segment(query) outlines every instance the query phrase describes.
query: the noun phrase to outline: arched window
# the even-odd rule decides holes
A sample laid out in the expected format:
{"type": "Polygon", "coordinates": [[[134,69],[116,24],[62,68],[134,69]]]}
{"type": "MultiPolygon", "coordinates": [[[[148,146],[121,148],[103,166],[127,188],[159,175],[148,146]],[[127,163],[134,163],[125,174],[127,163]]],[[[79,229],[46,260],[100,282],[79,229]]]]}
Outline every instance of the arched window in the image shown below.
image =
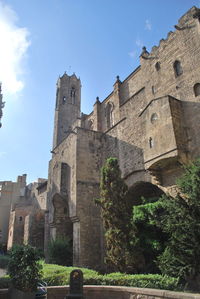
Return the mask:
{"type": "Polygon", "coordinates": [[[200,95],[200,83],[196,83],[193,88],[194,90],[195,97],[199,95],[200,95]]]}
{"type": "Polygon", "coordinates": [[[182,67],[180,61],[176,60],[173,65],[174,71],[176,77],[180,76],[183,72],[182,67]]]}
{"type": "Polygon", "coordinates": [[[67,99],[66,98],[64,95],[63,100],[63,104],[65,104],[67,99]]]}
{"type": "Polygon", "coordinates": [[[91,130],[93,129],[93,122],[94,121],[90,120],[88,122],[88,129],[91,130]]]}
{"type": "Polygon", "coordinates": [[[71,90],[70,95],[72,99],[72,104],[75,104],[75,99],[76,91],[74,87],[72,87],[71,90]]]}
{"type": "Polygon", "coordinates": [[[112,115],[113,109],[113,105],[112,103],[108,103],[106,107],[106,112],[105,110],[106,114],[106,119],[107,129],[111,128],[113,125],[113,113],[112,115]]]}
{"type": "Polygon", "coordinates": [[[161,67],[160,64],[160,62],[157,62],[155,65],[156,70],[159,71],[161,67]]]}

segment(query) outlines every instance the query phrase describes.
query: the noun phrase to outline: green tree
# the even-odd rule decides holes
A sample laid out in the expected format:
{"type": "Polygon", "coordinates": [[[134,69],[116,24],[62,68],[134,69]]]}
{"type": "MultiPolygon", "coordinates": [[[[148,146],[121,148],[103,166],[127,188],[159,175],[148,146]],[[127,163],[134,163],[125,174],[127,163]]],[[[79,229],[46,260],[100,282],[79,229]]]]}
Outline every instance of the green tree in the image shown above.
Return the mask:
{"type": "Polygon", "coordinates": [[[141,204],[133,206],[133,211],[132,222],[136,230],[135,241],[139,249],[143,255],[145,263],[142,272],[145,273],[158,273],[160,272],[156,262],[157,257],[163,252],[165,247],[165,243],[168,237],[157,224],[159,215],[162,211],[162,206],[159,197],[155,197],[147,198],[141,197],[141,204]]]}
{"type": "Polygon", "coordinates": [[[186,287],[196,290],[200,290],[200,282],[199,284],[200,276],[200,160],[198,159],[197,161],[186,166],[185,167],[185,173],[178,181],[178,185],[180,189],[180,192],[175,199],[165,195],[160,201],[160,206],[162,206],[163,212],[157,224],[163,231],[169,235],[169,239],[165,249],[158,259],[159,266],[163,274],[169,274],[172,276],[179,277],[182,282],[186,284],[186,287]]]}
{"type": "Polygon", "coordinates": [[[37,290],[37,285],[40,280],[41,280],[42,276],[42,267],[40,263],[39,262],[40,257],[36,248],[29,245],[15,245],[9,252],[9,254],[8,273],[11,279],[12,283],[15,288],[24,292],[32,292],[37,290]]]}
{"type": "Polygon", "coordinates": [[[100,192],[101,198],[96,200],[96,203],[101,206],[102,210],[103,223],[105,230],[106,252],[107,256],[106,261],[108,265],[113,269],[111,270],[126,272],[138,272],[138,268],[143,264],[143,260],[134,243],[134,228],[131,223],[132,208],[128,199],[128,188],[121,177],[121,173],[118,162],[116,158],[108,158],[105,164],[101,171],[101,177],[100,192]]]}

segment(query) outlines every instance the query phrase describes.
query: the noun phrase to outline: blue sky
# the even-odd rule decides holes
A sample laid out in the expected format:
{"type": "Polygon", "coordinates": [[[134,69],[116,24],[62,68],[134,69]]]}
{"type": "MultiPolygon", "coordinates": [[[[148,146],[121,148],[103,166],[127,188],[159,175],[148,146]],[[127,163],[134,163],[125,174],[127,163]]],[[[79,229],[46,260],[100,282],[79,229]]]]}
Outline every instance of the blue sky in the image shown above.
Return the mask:
{"type": "Polygon", "coordinates": [[[29,182],[36,181],[38,177],[47,177],[48,169],[48,162],[51,156],[55,100],[56,84],[57,78],[65,72],[69,74],[75,72],[77,76],[81,78],[82,86],[82,112],[88,113],[92,111],[96,96],[102,101],[111,91],[117,75],[123,80],[139,65],[139,57],[142,46],[146,46],[149,52],[154,45],[159,45],[159,40],[167,37],[167,33],[172,30],[180,17],[190,8],[194,5],[200,7],[199,0],[72,0],[0,0],[0,79],[6,104],[3,111],[2,126],[0,130],[0,180],[16,180],[17,175],[27,173],[29,182]]]}

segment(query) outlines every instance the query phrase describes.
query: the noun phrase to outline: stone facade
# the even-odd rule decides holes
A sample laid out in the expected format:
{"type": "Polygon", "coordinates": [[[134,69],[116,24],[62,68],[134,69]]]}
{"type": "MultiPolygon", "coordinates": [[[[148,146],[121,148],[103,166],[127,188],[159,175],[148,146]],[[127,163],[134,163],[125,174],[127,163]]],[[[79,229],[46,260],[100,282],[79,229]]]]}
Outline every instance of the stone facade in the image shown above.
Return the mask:
{"type": "Polygon", "coordinates": [[[8,236],[8,232],[10,213],[11,208],[25,193],[26,180],[26,176],[25,174],[23,175],[18,177],[16,182],[8,181],[0,181],[0,243],[3,244],[7,244],[8,236]]]}
{"type": "Polygon", "coordinates": [[[168,34],[167,39],[162,39],[158,46],[153,47],[150,54],[144,46],[140,59],[140,66],[129,75],[124,81],[120,81],[119,76],[114,84],[112,93],[101,102],[97,97],[93,111],[88,115],[80,113],[81,90],[81,83],[75,74],[69,77],[66,73],[58,79],[57,85],[52,158],[49,164],[49,170],[47,190],[48,213],[46,226],[47,238],[68,237],[73,239],[73,265],[100,269],[103,265],[104,253],[104,241],[100,210],[93,202],[99,195],[100,170],[106,158],[113,156],[118,158],[123,177],[134,195],[138,197],[151,194],[159,194],[164,191],[172,194],[176,193],[176,180],[182,172],[182,164],[200,156],[200,136],[199,132],[200,116],[200,10],[193,6],[179,21],[175,31],[168,34]]]}
{"type": "Polygon", "coordinates": [[[15,244],[19,244],[28,243],[43,250],[44,249],[45,233],[44,235],[45,223],[46,200],[47,180],[43,179],[38,179],[38,182],[36,182],[26,185],[26,181],[24,181],[23,190],[23,194],[15,200],[10,208],[8,235],[7,246],[8,250],[15,244]]]}

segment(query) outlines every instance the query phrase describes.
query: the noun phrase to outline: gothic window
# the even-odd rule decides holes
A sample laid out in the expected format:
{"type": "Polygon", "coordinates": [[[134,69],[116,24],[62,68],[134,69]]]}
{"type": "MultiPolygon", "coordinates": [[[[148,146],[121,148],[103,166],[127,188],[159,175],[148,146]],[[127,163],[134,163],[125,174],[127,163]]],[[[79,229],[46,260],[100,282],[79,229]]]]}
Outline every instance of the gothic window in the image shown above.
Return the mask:
{"type": "Polygon", "coordinates": [[[200,95],[200,83],[196,83],[193,88],[194,90],[195,97],[199,95],[200,95]]]}
{"type": "Polygon", "coordinates": [[[64,95],[63,100],[63,104],[67,103],[66,102],[66,97],[64,95]]]}
{"type": "Polygon", "coordinates": [[[56,97],[56,108],[58,108],[58,98],[59,92],[59,88],[57,88],[56,97]]]}
{"type": "Polygon", "coordinates": [[[161,67],[160,64],[160,62],[157,62],[155,65],[156,71],[159,71],[161,67]]]}
{"type": "Polygon", "coordinates": [[[60,188],[62,193],[65,194],[69,191],[69,187],[70,181],[69,183],[70,177],[70,168],[68,164],[66,163],[61,163],[61,183],[60,188]]]}
{"type": "Polygon", "coordinates": [[[182,67],[180,61],[176,60],[173,65],[174,71],[176,77],[180,76],[183,72],[182,67]]]}
{"type": "Polygon", "coordinates": [[[149,147],[152,148],[153,146],[153,140],[151,136],[149,139],[149,147]]]}
{"type": "Polygon", "coordinates": [[[75,104],[75,99],[76,91],[74,87],[72,87],[70,93],[70,95],[72,99],[72,104],[75,104]]]}
{"type": "Polygon", "coordinates": [[[94,121],[90,120],[88,122],[88,128],[89,130],[93,130],[93,122],[94,121]]]}
{"type": "Polygon", "coordinates": [[[106,119],[107,129],[111,128],[113,125],[113,105],[112,103],[108,103],[106,107],[106,111],[105,109],[106,115],[106,119]]]}

